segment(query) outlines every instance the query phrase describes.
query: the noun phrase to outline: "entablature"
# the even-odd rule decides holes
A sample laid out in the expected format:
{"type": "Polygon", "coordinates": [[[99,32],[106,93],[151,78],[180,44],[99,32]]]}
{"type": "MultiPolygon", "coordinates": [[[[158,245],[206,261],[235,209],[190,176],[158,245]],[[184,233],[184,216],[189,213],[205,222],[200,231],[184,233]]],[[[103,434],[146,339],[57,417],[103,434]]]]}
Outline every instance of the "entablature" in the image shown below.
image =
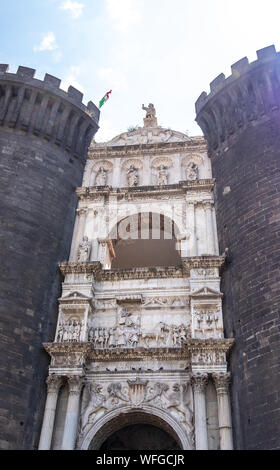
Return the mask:
{"type": "Polygon", "coordinates": [[[181,195],[190,194],[195,191],[213,191],[215,184],[215,179],[200,179],[193,181],[181,181],[177,184],[173,184],[159,187],[158,185],[144,186],[133,187],[115,188],[111,186],[97,187],[99,186],[85,187],[77,187],[76,192],[80,200],[100,200],[101,196],[105,201],[115,197],[117,200],[128,199],[134,199],[153,196],[157,198],[164,195],[169,197],[181,195]]]}
{"type": "Polygon", "coordinates": [[[115,281],[131,279],[175,278],[189,277],[191,269],[206,269],[221,268],[225,261],[225,256],[202,256],[198,257],[182,258],[182,264],[178,266],[157,267],[143,268],[117,269],[102,269],[102,266],[100,262],[65,262],[59,263],[59,267],[63,275],[70,274],[83,274],[92,275],[95,280],[100,281],[115,281]]]}
{"type": "Polygon", "coordinates": [[[138,144],[111,146],[104,144],[91,145],[88,152],[88,158],[91,159],[122,157],[126,158],[135,155],[156,155],[186,153],[191,153],[192,151],[199,152],[207,152],[207,145],[204,137],[194,137],[187,141],[177,142],[168,142],[145,144],[138,144]]]}

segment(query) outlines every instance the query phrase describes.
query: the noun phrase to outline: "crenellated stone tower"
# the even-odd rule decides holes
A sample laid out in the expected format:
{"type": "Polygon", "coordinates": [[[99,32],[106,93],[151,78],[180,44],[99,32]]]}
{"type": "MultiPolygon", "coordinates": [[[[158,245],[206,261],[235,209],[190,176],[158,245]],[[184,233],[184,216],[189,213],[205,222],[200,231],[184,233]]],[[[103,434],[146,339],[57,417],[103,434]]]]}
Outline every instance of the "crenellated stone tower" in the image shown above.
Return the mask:
{"type": "Polygon", "coordinates": [[[145,110],[144,126],[124,133],[105,143],[90,145],[82,186],[76,189],[79,201],[69,261],[59,264],[64,278],[55,341],[43,344],[51,359],[47,383],[48,391],[39,449],[126,449],[130,450],[205,449],[232,449],[231,417],[229,397],[230,376],[227,366],[227,354],[235,340],[224,337],[220,272],[225,257],[219,255],[213,194],[214,182],[204,139],[190,136],[158,126],[154,105],[150,104],[145,110]]]}
{"type": "Polygon", "coordinates": [[[208,144],[208,154],[212,163],[213,175],[216,179],[216,206],[219,243],[221,251],[228,249],[227,261],[222,278],[222,290],[225,294],[223,308],[226,335],[237,339],[231,355],[230,364],[233,379],[232,388],[233,423],[235,446],[239,449],[280,449],[279,423],[280,419],[279,398],[280,378],[279,374],[280,352],[279,307],[280,300],[279,279],[280,252],[279,248],[280,220],[280,53],[276,53],[274,45],[257,51],[257,60],[249,64],[248,59],[244,58],[232,66],[232,75],[226,79],[223,73],[212,82],[210,95],[203,93],[196,103],[197,121],[203,131],[208,144]]]}
{"type": "Polygon", "coordinates": [[[46,73],[43,81],[34,78],[35,70],[20,66],[16,74],[8,73],[8,65],[0,65],[0,190],[1,252],[0,307],[1,311],[0,344],[1,365],[0,380],[0,448],[5,449],[29,449],[37,447],[45,397],[44,381],[49,357],[42,351],[42,343],[53,339],[57,317],[57,299],[59,295],[61,277],[57,266],[58,262],[67,259],[69,254],[77,201],[75,188],[81,184],[88,146],[98,127],[99,111],[91,101],[86,108],[82,103],[82,93],[70,86],[67,93],[59,88],[60,80],[46,73]]]}

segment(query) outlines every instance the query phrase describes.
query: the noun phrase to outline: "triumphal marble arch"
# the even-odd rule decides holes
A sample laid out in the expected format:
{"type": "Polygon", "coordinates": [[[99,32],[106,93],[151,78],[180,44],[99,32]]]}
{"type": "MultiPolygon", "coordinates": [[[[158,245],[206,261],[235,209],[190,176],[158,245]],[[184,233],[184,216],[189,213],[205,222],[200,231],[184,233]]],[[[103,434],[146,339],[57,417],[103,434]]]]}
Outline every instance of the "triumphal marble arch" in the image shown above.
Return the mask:
{"type": "Polygon", "coordinates": [[[91,144],[82,186],[76,189],[79,201],[69,261],[61,263],[59,267],[64,277],[55,342],[43,345],[51,358],[47,383],[48,391],[39,449],[169,449],[232,449],[231,411],[228,391],[230,380],[227,363],[227,354],[234,340],[224,338],[220,273],[227,256],[219,254],[214,203],[214,182],[204,139],[190,136],[158,126],[154,105],[150,104],[145,110],[144,126],[121,134],[105,144],[91,144]],[[144,438],[150,431],[153,438],[147,443],[144,438]],[[138,437],[137,442],[132,441],[136,432],[138,437]]]}

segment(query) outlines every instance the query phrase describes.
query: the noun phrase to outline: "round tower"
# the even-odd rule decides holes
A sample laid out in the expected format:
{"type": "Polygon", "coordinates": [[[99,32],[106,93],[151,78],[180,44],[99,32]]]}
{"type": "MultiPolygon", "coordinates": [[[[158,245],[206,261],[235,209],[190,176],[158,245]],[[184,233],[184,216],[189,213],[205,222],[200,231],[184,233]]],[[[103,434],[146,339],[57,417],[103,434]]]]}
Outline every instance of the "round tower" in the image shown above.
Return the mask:
{"type": "Polygon", "coordinates": [[[16,74],[8,73],[8,65],[0,65],[0,177],[1,267],[0,286],[1,306],[0,347],[2,362],[0,376],[0,426],[1,430],[0,449],[31,449],[37,447],[45,398],[43,394],[47,371],[48,359],[41,344],[53,339],[57,317],[57,302],[60,286],[58,262],[68,259],[71,241],[77,201],[75,190],[81,184],[88,146],[98,127],[99,111],[91,101],[86,107],[82,103],[82,93],[70,86],[67,93],[60,89],[60,80],[46,73],[43,81],[34,78],[35,70],[20,66],[16,74]]]}
{"type": "Polygon", "coordinates": [[[219,244],[221,252],[227,251],[227,260],[222,279],[222,290],[224,294],[224,319],[227,336],[235,338],[236,342],[231,354],[233,422],[235,449],[280,449],[279,423],[280,419],[279,398],[280,377],[279,373],[280,353],[279,309],[280,299],[279,279],[280,251],[280,54],[276,53],[274,45],[257,51],[257,60],[249,64],[247,57],[242,59],[232,66],[232,75],[226,79],[222,73],[210,85],[211,91],[209,95],[204,92],[196,103],[197,121],[203,131],[208,144],[208,152],[212,161],[213,175],[216,179],[216,203],[219,244]]]}

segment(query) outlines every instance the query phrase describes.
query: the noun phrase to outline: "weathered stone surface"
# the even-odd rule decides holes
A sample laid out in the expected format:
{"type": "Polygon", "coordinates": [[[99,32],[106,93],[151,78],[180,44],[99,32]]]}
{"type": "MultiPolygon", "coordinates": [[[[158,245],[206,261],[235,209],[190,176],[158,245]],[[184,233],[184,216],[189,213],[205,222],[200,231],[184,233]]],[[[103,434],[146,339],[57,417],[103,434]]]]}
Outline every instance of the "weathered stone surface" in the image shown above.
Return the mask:
{"type": "Polygon", "coordinates": [[[47,372],[48,358],[42,347],[42,342],[51,340],[54,336],[57,313],[57,298],[60,294],[61,277],[57,263],[68,258],[75,215],[76,200],[75,187],[81,183],[87,146],[93,133],[97,130],[97,122],[88,115],[84,105],[74,106],[72,98],[57,88],[53,94],[48,80],[42,82],[33,78],[34,73],[31,69],[19,68],[18,74],[8,74],[4,69],[0,76],[0,191],[1,207],[0,212],[1,234],[0,242],[1,262],[0,297],[1,312],[0,341],[1,368],[0,375],[0,398],[1,416],[5,421],[1,427],[0,447],[4,449],[31,449],[37,446],[45,399],[45,380],[47,372]],[[68,110],[68,122],[55,114],[55,110],[63,114],[63,108],[68,110]],[[84,121],[83,132],[78,123],[84,121]]]}
{"type": "Polygon", "coordinates": [[[197,121],[201,126],[208,141],[209,155],[212,159],[213,175],[216,179],[216,203],[219,243],[221,252],[229,248],[228,262],[222,276],[222,290],[225,294],[223,307],[226,335],[235,338],[236,342],[231,354],[233,426],[236,449],[280,449],[279,419],[279,388],[280,384],[279,369],[280,352],[279,315],[279,274],[280,252],[279,247],[280,219],[279,215],[280,201],[280,123],[279,102],[280,90],[279,79],[280,65],[279,56],[272,47],[258,54],[259,60],[245,67],[246,74],[240,69],[238,73],[226,80],[231,85],[221,89],[198,105],[197,121]]]}

